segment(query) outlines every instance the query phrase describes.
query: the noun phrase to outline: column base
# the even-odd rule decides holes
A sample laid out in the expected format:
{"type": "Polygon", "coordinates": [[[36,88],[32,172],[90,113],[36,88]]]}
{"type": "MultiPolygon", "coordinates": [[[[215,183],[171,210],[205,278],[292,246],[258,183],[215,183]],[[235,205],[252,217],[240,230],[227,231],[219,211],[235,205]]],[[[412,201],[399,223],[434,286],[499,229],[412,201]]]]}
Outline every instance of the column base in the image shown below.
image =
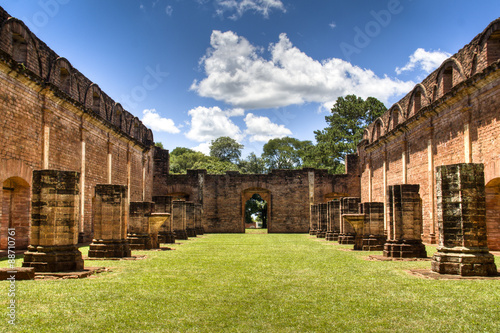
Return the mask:
{"type": "Polygon", "coordinates": [[[325,235],[325,240],[328,241],[338,241],[338,233],[332,232],[327,232],[325,235]]]}
{"type": "Polygon", "coordinates": [[[325,238],[326,236],[326,231],[322,230],[318,230],[316,233],[316,237],[319,238],[325,238]]]}
{"type": "Polygon", "coordinates": [[[355,244],[355,235],[353,234],[339,234],[338,239],[339,244],[346,245],[351,245],[355,244]]]}
{"type": "Polygon", "coordinates": [[[146,250],[157,249],[159,248],[159,244],[157,240],[157,234],[153,235],[147,234],[128,234],[127,236],[127,240],[129,244],[130,250],[146,250]]]}
{"type": "Polygon", "coordinates": [[[196,229],[194,228],[187,228],[186,231],[188,237],[197,237],[196,229]]]}
{"type": "Polygon", "coordinates": [[[494,256],[489,252],[487,248],[454,248],[438,247],[437,251],[434,255],[431,264],[431,270],[441,274],[450,274],[464,276],[494,276],[498,275],[497,269],[494,260],[494,256]]]}
{"type": "Polygon", "coordinates": [[[316,235],[317,231],[316,229],[310,229],[309,231],[309,235],[314,235],[312,236],[316,235]]]}
{"type": "Polygon", "coordinates": [[[158,241],[159,243],[174,244],[175,242],[175,236],[173,232],[171,231],[167,231],[169,232],[160,232],[158,235],[158,241]]]}
{"type": "Polygon", "coordinates": [[[198,235],[202,235],[204,234],[204,230],[203,227],[196,227],[195,230],[196,230],[196,234],[198,235]]]}
{"type": "Polygon", "coordinates": [[[187,230],[174,230],[175,238],[177,240],[188,240],[187,230]]]}
{"type": "Polygon", "coordinates": [[[365,251],[383,251],[384,249],[384,245],[386,241],[386,236],[382,235],[367,235],[369,236],[365,236],[362,240],[362,250],[365,251]]]}
{"type": "Polygon", "coordinates": [[[427,254],[424,245],[421,240],[402,240],[398,241],[388,241],[384,244],[383,255],[384,257],[397,258],[427,258],[427,254]]]}
{"type": "Polygon", "coordinates": [[[34,267],[36,272],[56,272],[79,271],[84,270],[84,263],[81,252],[79,250],[75,245],[57,246],[36,246],[30,245],[27,252],[24,253],[24,261],[21,267],[34,267]]]}
{"type": "Polygon", "coordinates": [[[97,240],[95,238],[89,247],[88,257],[97,258],[118,258],[129,257],[131,256],[131,252],[129,244],[127,240],[97,240]]]}

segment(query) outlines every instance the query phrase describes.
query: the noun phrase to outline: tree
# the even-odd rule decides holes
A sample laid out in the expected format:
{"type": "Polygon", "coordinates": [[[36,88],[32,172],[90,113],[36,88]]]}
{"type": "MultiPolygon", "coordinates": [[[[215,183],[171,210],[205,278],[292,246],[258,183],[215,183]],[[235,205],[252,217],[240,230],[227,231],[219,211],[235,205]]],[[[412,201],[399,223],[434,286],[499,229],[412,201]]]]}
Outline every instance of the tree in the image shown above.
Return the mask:
{"type": "Polygon", "coordinates": [[[314,149],[310,150],[306,156],[307,164],[312,167],[325,167],[329,169],[334,173],[343,173],[345,168],[343,163],[346,155],[356,153],[356,147],[362,137],[365,127],[374,121],[387,110],[383,103],[372,97],[368,97],[366,101],[361,98],[354,95],[348,95],[345,97],[339,97],[331,110],[331,115],[324,117],[328,125],[324,130],[319,130],[314,132],[317,143],[314,149]]]}
{"type": "Polygon", "coordinates": [[[262,228],[267,228],[267,203],[259,194],[255,194],[245,203],[245,223],[253,223],[254,219],[258,221],[262,222],[262,228]]]}
{"type": "Polygon", "coordinates": [[[235,140],[229,137],[225,136],[226,137],[220,137],[215,140],[211,140],[210,152],[210,156],[218,158],[221,162],[229,162],[236,163],[241,155],[241,150],[245,147],[240,144],[235,140]]]}
{"type": "Polygon", "coordinates": [[[226,161],[222,161],[217,158],[210,156],[205,159],[201,160],[194,164],[193,169],[206,169],[208,174],[223,174],[227,171],[240,171],[237,165],[233,163],[226,161]]]}
{"type": "Polygon", "coordinates": [[[156,141],[155,146],[160,148],[163,149],[164,149],[164,147],[162,143],[163,142],[157,142],[156,141]]]}
{"type": "Polygon", "coordinates": [[[209,159],[209,157],[200,152],[194,151],[188,148],[180,147],[176,147],[170,154],[170,172],[180,174],[185,174],[188,169],[195,169],[197,164],[201,162],[209,159]]]}
{"type": "Polygon", "coordinates": [[[255,153],[251,152],[246,159],[242,160],[239,161],[238,166],[240,170],[242,173],[253,174],[261,174],[265,172],[266,170],[265,164],[264,160],[260,157],[257,157],[255,153]]]}
{"type": "Polygon", "coordinates": [[[301,141],[295,138],[287,137],[282,138],[270,139],[263,147],[263,152],[262,156],[268,169],[296,169],[302,167],[305,152],[309,150],[312,145],[311,141],[301,141]]]}

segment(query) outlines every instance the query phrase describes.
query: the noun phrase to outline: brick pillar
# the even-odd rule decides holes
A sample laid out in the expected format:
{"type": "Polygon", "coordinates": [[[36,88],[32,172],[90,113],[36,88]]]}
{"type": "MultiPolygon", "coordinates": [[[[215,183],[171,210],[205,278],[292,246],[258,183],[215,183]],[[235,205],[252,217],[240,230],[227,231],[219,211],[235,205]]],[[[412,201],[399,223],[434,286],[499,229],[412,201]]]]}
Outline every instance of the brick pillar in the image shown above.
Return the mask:
{"type": "MultiPolygon", "coordinates": [[[[163,243],[171,244],[175,243],[175,236],[173,230],[172,221],[171,217],[160,229],[158,236],[158,242],[163,243]]],[[[172,196],[154,196],[153,200],[155,204],[155,213],[167,213],[172,214],[172,196]]]]}
{"type": "Polygon", "coordinates": [[[421,239],[422,227],[422,207],[419,192],[419,185],[405,184],[389,186],[388,191],[389,220],[388,223],[387,240],[384,246],[384,257],[407,258],[413,257],[422,258],[427,257],[426,251],[421,239]]]}
{"type": "Polygon", "coordinates": [[[442,274],[454,274],[464,276],[487,276],[498,275],[493,255],[489,253],[486,231],[486,211],[484,169],[483,164],[464,163],[437,167],[436,189],[437,201],[437,211],[439,235],[439,241],[437,251],[432,258],[432,270],[442,274]]]}
{"type": "Polygon", "coordinates": [[[363,231],[365,220],[365,214],[343,214],[342,219],[345,226],[348,226],[353,229],[352,244],[354,244],[353,250],[362,250],[363,242],[363,231]]]}
{"type": "Polygon", "coordinates": [[[23,267],[34,267],[37,272],[77,271],[84,269],[84,263],[81,252],[77,249],[79,220],[79,172],[48,170],[39,170],[33,172],[32,208],[30,245],[24,255],[23,267]]]}
{"type": "Polygon", "coordinates": [[[131,253],[127,238],[127,186],[121,185],[99,184],[95,186],[95,196],[93,199],[93,215],[94,237],[92,242],[89,248],[88,257],[108,258],[112,257],[117,258],[130,257],[131,253]]]}
{"type": "Polygon", "coordinates": [[[186,230],[188,237],[195,237],[197,236],[195,226],[195,206],[194,202],[186,202],[186,230]]]}
{"type": "Polygon", "coordinates": [[[186,208],[185,201],[175,200],[172,203],[172,221],[174,233],[175,235],[175,239],[180,240],[187,240],[188,238],[186,227],[186,208]]]}
{"type": "Polygon", "coordinates": [[[328,216],[327,225],[327,232],[324,240],[331,241],[338,241],[338,236],[340,232],[340,217],[341,219],[340,210],[340,201],[336,199],[327,203],[327,212],[328,216]]]}
{"type": "Polygon", "coordinates": [[[153,212],[154,202],[130,202],[129,209],[128,232],[127,237],[131,250],[147,250],[156,248],[160,248],[158,242],[150,232],[150,229],[148,216],[153,212]]]}
{"type": "Polygon", "coordinates": [[[327,203],[321,203],[319,204],[318,205],[318,227],[317,232],[316,234],[317,238],[325,238],[326,232],[327,231],[328,209],[327,203]]]}
{"type": "Polygon", "coordinates": [[[365,219],[364,220],[363,230],[362,247],[362,251],[382,251],[384,247],[386,241],[386,237],[384,234],[384,204],[381,202],[367,202],[360,204],[360,213],[364,215],[365,219]]]}
{"type": "Polygon", "coordinates": [[[313,204],[311,205],[310,206],[310,223],[309,234],[312,235],[316,235],[318,227],[319,209],[317,204],[313,204]]]}
{"type": "Polygon", "coordinates": [[[195,228],[197,235],[203,235],[204,233],[204,229],[202,225],[202,219],[203,209],[202,204],[195,204],[195,228]]]}
{"type": "MultiPolygon", "coordinates": [[[[338,239],[339,244],[355,244],[355,231],[350,223],[344,220],[346,219],[341,218],[340,223],[341,223],[340,228],[340,233],[338,239]]],[[[357,214],[359,210],[360,197],[345,197],[341,199],[340,212],[341,216],[347,214],[357,214]]]]}

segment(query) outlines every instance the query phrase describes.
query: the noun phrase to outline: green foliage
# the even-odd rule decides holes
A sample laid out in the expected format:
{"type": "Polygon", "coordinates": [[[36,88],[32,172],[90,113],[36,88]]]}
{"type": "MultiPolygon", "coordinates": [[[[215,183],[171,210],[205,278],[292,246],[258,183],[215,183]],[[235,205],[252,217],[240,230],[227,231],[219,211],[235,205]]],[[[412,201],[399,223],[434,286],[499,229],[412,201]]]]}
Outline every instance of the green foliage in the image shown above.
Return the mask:
{"type": "Polygon", "coordinates": [[[164,147],[162,143],[163,142],[157,142],[156,141],[155,146],[160,148],[163,149],[164,149],[164,147]]]}
{"type": "Polygon", "coordinates": [[[235,140],[229,137],[225,136],[226,137],[220,137],[216,139],[211,141],[210,152],[210,156],[218,159],[223,162],[229,162],[236,163],[241,156],[241,150],[245,147],[240,144],[235,140]]]}
{"type": "Polygon", "coordinates": [[[245,160],[241,160],[238,162],[238,166],[240,170],[240,172],[248,174],[262,174],[266,172],[266,168],[264,160],[260,157],[256,157],[258,156],[253,152],[249,154],[249,155],[245,160]]]}
{"type": "Polygon", "coordinates": [[[267,228],[267,202],[261,198],[260,194],[255,194],[245,203],[245,223],[253,223],[254,219],[259,222],[262,222],[262,228],[267,228]]]}
{"type": "Polygon", "coordinates": [[[201,160],[194,164],[193,169],[206,169],[208,174],[223,174],[227,171],[240,171],[237,165],[233,163],[226,161],[222,161],[217,158],[211,156],[209,157],[205,156],[206,158],[201,160]]]}
{"type": "Polygon", "coordinates": [[[176,174],[185,174],[188,169],[197,169],[196,165],[201,164],[208,161],[210,158],[202,153],[194,151],[188,148],[178,147],[173,150],[170,154],[170,172],[176,174]]]}
{"type": "Polygon", "coordinates": [[[306,153],[313,145],[310,141],[301,141],[295,138],[287,137],[282,138],[270,139],[263,147],[263,152],[262,157],[265,162],[266,166],[269,170],[274,169],[297,169],[301,167],[306,153]]]}
{"type": "Polygon", "coordinates": [[[311,167],[327,168],[336,173],[344,172],[344,160],[346,155],[356,153],[356,147],[363,135],[364,128],[375,120],[387,110],[383,103],[372,97],[368,97],[366,101],[361,98],[354,95],[349,95],[345,97],[339,97],[331,110],[331,115],[324,117],[328,125],[324,130],[319,130],[314,132],[317,144],[315,148],[309,152],[306,159],[311,167]]]}

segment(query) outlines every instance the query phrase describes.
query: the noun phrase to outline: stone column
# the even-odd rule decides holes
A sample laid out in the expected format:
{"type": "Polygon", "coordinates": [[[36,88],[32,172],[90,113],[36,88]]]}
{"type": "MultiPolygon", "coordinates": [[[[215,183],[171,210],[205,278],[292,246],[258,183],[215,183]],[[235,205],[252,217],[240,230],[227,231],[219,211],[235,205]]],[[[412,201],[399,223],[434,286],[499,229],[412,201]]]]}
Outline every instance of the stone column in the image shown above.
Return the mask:
{"type": "Polygon", "coordinates": [[[194,202],[187,202],[185,203],[186,207],[186,230],[188,237],[195,237],[197,236],[195,226],[195,206],[194,202]]]}
{"type": "Polygon", "coordinates": [[[363,235],[362,242],[362,251],[381,251],[384,249],[384,245],[386,241],[386,237],[384,234],[384,204],[381,202],[367,202],[360,204],[360,213],[364,215],[363,235]]]}
{"type": "Polygon", "coordinates": [[[195,204],[195,226],[196,234],[199,235],[203,235],[204,233],[204,229],[202,225],[202,219],[203,209],[202,204],[195,204]]]}
{"type": "Polygon", "coordinates": [[[175,239],[180,240],[187,240],[188,238],[186,227],[186,210],[185,201],[175,200],[172,203],[172,220],[173,228],[175,236],[175,239]]]}
{"type": "Polygon", "coordinates": [[[408,258],[412,257],[423,258],[427,257],[426,251],[421,239],[422,227],[422,207],[419,192],[419,185],[405,184],[389,186],[388,191],[388,201],[389,215],[387,240],[384,246],[384,256],[396,258],[408,258]]]}
{"type": "Polygon", "coordinates": [[[365,214],[342,214],[342,218],[344,225],[349,225],[349,227],[353,229],[353,235],[352,244],[354,244],[353,250],[362,250],[363,236],[363,231],[365,220],[365,214]]]}
{"type": "Polygon", "coordinates": [[[309,234],[312,235],[316,235],[318,227],[319,209],[317,204],[312,204],[314,205],[310,205],[310,227],[309,234]]]}
{"type": "MultiPolygon", "coordinates": [[[[158,242],[163,243],[171,244],[175,243],[175,236],[173,230],[172,221],[171,217],[160,229],[158,236],[158,242]]],[[[167,213],[172,214],[172,196],[154,196],[153,200],[155,204],[155,213],[167,213]]]]}
{"type": "Polygon", "coordinates": [[[160,248],[157,239],[154,239],[150,233],[149,221],[148,217],[153,212],[154,202],[130,202],[129,209],[128,236],[127,237],[131,250],[150,250],[148,249],[160,248]]]}
{"type": "Polygon", "coordinates": [[[484,170],[483,164],[462,163],[453,165],[441,166],[436,168],[437,173],[436,182],[438,228],[439,232],[439,242],[437,250],[432,259],[432,270],[442,274],[454,274],[464,276],[489,276],[498,275],[493,255],[489,253],[487,243],[486,222],[485,218],[486,212],[484,170]]]}
{"type": "Polygon", "coordinates": [[[325,238],[327,229],[328,215],[328,208],[327,203],[322,203],[318,204],[318,229],[316,234],[317,238],[325,238]]]}
{"type": "Polygon", "coordinates": [[[38,170],[33,172],[32,208],[30,245],[24,255],[23,267],[34,267],[37,272],[45,272],[74,271],[83,270],[84,264],[81,253],[77,247],[79,227],[79,172],[48,170],[38,170]]]}
{"type": "Polygon", "coordinates": [[[127,238],[127,186],[121,185],[99,184],[95,186],[95,196],[93,200],[93,216],[94,236],[89,248],[88,257],[109,258],[115,258],[130,257],[131,253],[127,238]]]}
{"type": "MultiPolygon", "coordinates": [[[[339,244],[354,244],[355,240],[355,231],[349,222],[348,224],[343,218],[340,221],[341,225],[340,232],[338,239],[339,244]]],[[[345,197],[341,199],[340,212],[341,216],[347,214],[358,214],[359,210],[360,197],[345,197]]]]}
{"type": "Polygon", "coordinates": [[[341,219],[340,210],[340,201],[336,199],[328,202],[327,205],[328,206],[327,211],[328,216],[327,227],[327,232],[325,238],[328,241],[338,241],[338,236],[340,232],[340,217],[341,219]]]}

